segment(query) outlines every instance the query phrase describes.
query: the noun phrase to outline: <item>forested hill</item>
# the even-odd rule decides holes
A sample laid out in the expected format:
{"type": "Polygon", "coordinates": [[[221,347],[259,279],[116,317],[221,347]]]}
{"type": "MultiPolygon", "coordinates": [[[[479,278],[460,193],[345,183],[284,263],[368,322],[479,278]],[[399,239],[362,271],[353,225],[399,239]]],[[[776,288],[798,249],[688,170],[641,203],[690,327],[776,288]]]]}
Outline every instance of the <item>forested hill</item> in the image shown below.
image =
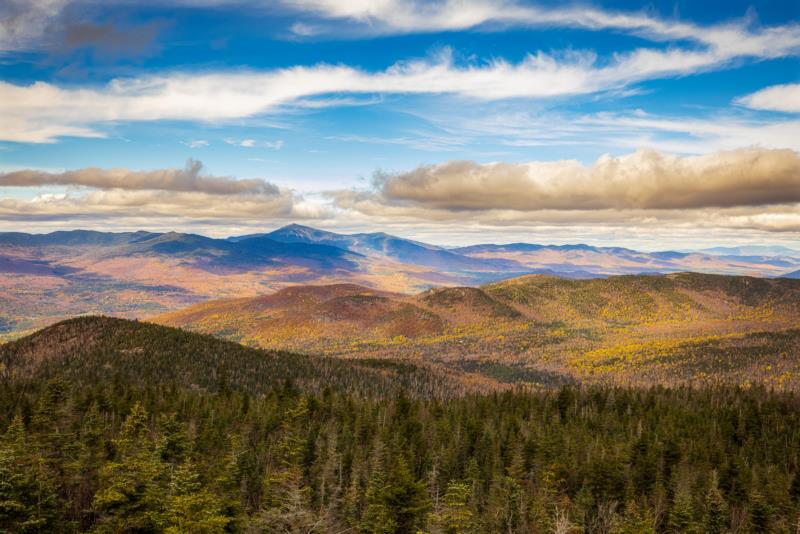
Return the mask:
{"type": "Polygon", "coordinates": [[[483,286],[438,288],[413,295],[393,293],[351,284],[294,286],[260,297],[210,301],[151,319],[155,322],[214,335],[254,346],[352,358],[392,358],[435,363],[501,381],[550,386],[572,381],[619,385],[748,384],[800,391],[800,281],[687,273],[667,275],[623,276],[586,280],[574,280],[542,275],[525,276],[483,286]]]}
{"type": "Polygon", "coordinates": [[[258,350],[212,337],[148,323],[105,317],[80,317],[59,323],[16,341],[0,346],[0,376],[4,387],[10,382],[40,384],[56,375],[78,386],[94,384],[125,384],[133,388],[163,384],[217,393],[231,388],[258,395],[288,381],[303,391],[319,393],[328,387],[360,396],[377,397],[394,393],[399,387],[413,397],[448,397],[465,393],[467,387],[452,374],[430,366],[425,368],[406,362],[360,360],[356,362],[273,351],[258,350]]]}

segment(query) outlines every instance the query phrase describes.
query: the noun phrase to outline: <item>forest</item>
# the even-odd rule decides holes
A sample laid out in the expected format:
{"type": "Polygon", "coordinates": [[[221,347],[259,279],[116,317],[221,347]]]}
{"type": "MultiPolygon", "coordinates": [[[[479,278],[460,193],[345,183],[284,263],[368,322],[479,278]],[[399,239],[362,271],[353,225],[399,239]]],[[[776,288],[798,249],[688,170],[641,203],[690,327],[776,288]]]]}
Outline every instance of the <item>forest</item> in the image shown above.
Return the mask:
{"type": "Polygon", "coordinates": [[[800,527],[800,396],[761,388],[633,388],[566,385],[556,389],[431,394],[445,385],[416,387],[413,366],[338,367],[329,381],[298,379],[328,365],[299,356],[259,353],[262,359],[283,362],[265,369],[273,380],[246,380],[260,372],[250,358],[257,352],[204,336],[129,321],[83,318],[57,326],[0,348],[0,532],[89,532],[490,533],[795,533],[800,527]],[[227,370],[202,383],[194,373],[191,362],[216,353],[227,370]],[[349,385],[348,375],[357,383],[383,377],[381,389],[349,385]],[[123,364],[126,355],[139,366],[123,364]],[[304,371],[292,373],[293,361],[304,371]]]}

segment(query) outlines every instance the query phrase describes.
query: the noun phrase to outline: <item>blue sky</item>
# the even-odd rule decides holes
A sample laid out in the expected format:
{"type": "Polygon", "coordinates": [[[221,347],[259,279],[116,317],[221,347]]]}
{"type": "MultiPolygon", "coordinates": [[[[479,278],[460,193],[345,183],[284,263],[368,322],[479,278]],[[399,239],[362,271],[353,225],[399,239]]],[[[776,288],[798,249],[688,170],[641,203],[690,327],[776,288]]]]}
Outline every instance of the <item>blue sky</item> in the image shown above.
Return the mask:
{"type": "Polygon", "coordinates": [[[339,230],[379,229],[439,242],[514,241],[587,242],[652,248],[750,242],[791,244],[800,240],[800,4],[790,0],[758,2],[604,2],[580,3],[473,0],[418,2],[412,0],[338,1],[177,0],[153,1],[9,0],[0,12],[0,230],[42,231],[78,227],[176,229],[222,235],[268,228],[294,221],[339,230]],[[264,186],[231,190],[229,181],[254,180],[264,186]]]}

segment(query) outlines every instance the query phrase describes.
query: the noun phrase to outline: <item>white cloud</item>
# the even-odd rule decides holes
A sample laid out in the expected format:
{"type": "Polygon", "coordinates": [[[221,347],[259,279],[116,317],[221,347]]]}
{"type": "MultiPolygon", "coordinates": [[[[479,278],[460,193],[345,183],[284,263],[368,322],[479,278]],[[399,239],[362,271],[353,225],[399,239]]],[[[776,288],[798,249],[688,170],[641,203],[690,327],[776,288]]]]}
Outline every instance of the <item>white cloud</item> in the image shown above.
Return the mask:
{"type": "Polygon", "coordinates": [[[453,145],[494,144],[515,147],[566,146],[591,146],[614,152],[645,147],[685,154],[702,154],[751,146],[766,148],[787,148],[800,151],[800,120],[744,117],[739,114],[715,113],[701,117],[680,115],[674,116],[655,115],[641,110],[611,113],[607,112],[581,115],[556,113],[547,111],[532,112],[501,102],[475,106],[467,113],[456,106],[449,105],[431,106],[415,112],[416,116],[440,129],[443,138],[450,138],[453,145]]]}
{"type": "MultiPolygon", "coordinates": [[[[665,20],[644,12],[616,12],[593,8],[585,5],[553,8],[508,0],[436,0],[423,2],[418,0],[372,0],[343,2],[339,0],[292,0],[283,2],[289,7],[299,11],[310,12],[324,18],[352,21],[365,27],[366,31],[381,34],[449,31],[466,30],[482,26],[511,27],[565,27],[592,30],[614,30],[626,32],[656,41],[671,41],[688,40],[705,45],[722,54],[738,56],[779,57],[796,50],[800,43],[800,26],[796,24],[755,29],[752,18],[705,26],[677,20],[665,20]]],[[[326,28],[301,25],[297,35],[320,34],[326,28]]]]}
{"type": "Polygon", "coordinates": [[[103,136],[97,124],[112,121],[186,120],[215,121],[250,117],[276,110],[306,97],[336,93],[454,94],[480,100],[498,100],[510,98],[538,98],[591,93],[618,88],[640,80],[690,73],[718,65],[731,57],[715,52],[639,50],[617,56],[608,64],[599,64],[593,53],[572,51],[559,57],[542,53],[531,54],[516,65],[500,59],[481,65],[457,66],[447,50],[432,59],[400,62],[383,71],[369,72],[342,65],[321,65],[264,71],[193,74],[178,73],[113,80],[102,88],[64,88],[44,82],[21,86],[0,81],[0,113],[5,118],[0,127],[0,139],[23,142],[53,142],[59,135],[103,136]]]}
{"type": "Polygon", "coordinates": [[[225,138],[223,141],[227,144],[244,148],[251,148],[262,147],[277,150],[281,150],[284,144],[283,140],[267,141],[259,141],[249,138],[242,139],[240,140],[232,138],[225,138]]]}
{"type": "Polygon", "coordinates": [[[70,2],[70,0],[4,0],[0,5],[0,52],[11,50],[27,49],[38,46],[38,40],[45,32],[53,19],[57,17],[70,2]]]}
{"type": "Polygon", "coordinates": [[[800,84],[784,84],[767,87],[754,93],[744,96],[736,100],[736,103],[754,109],[786,112],[793,113],[800,113],[800,84]]]}

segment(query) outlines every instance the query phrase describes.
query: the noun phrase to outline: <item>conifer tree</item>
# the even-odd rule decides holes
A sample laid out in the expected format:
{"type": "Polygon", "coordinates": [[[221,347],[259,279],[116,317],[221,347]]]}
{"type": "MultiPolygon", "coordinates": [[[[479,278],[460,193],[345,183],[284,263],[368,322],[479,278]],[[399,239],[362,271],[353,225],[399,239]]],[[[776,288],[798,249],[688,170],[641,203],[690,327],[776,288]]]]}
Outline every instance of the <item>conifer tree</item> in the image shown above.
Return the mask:
{"type": "Polygon", "coordinates": [[[442,508],[436,516],[436,521],[440,525],[443,532],[447,534],[465,534],[473,531],[474,525],[474,513],[470,508],[468,503],[471,491],[471,486],[467,483],[459,481],[450,481],[442,500],[442,508]]]}
{"type": "Polygon", "coordinates": [[[231,518],[225,516],[219,499],[203,487],[193,465],[189,462],[185,462],[174,469],[170,481],[165,514],[166,534],[192,533],[215,534],[225,532],[227,525],[231,522],[231,518]]]}
{"type": "Polygon", "coordinates": [[[709,488],[705,500],[705,513],[703,522],[704,530],[707,534],[722,534],[727,530],[728,516],[727,505],[718,487],[718,482],[716,472],[712,472],[709,488]]]}
{"type": "Polygon", "coordinates": [[[677,494],[669,515],[668,523],[669,531],[676,534],[682,534],[694,532],[693,516],[694,512],[691,496],[686,490],[680,490],[677,494]]]}
{"type": "Polygon", "coordinates": [[[770,532],[770,524],[771,508],[759,491],[755,490],[750,494],[749,501],[749,519],[750,531],[754,534],[760,534],[770,532]]]}

